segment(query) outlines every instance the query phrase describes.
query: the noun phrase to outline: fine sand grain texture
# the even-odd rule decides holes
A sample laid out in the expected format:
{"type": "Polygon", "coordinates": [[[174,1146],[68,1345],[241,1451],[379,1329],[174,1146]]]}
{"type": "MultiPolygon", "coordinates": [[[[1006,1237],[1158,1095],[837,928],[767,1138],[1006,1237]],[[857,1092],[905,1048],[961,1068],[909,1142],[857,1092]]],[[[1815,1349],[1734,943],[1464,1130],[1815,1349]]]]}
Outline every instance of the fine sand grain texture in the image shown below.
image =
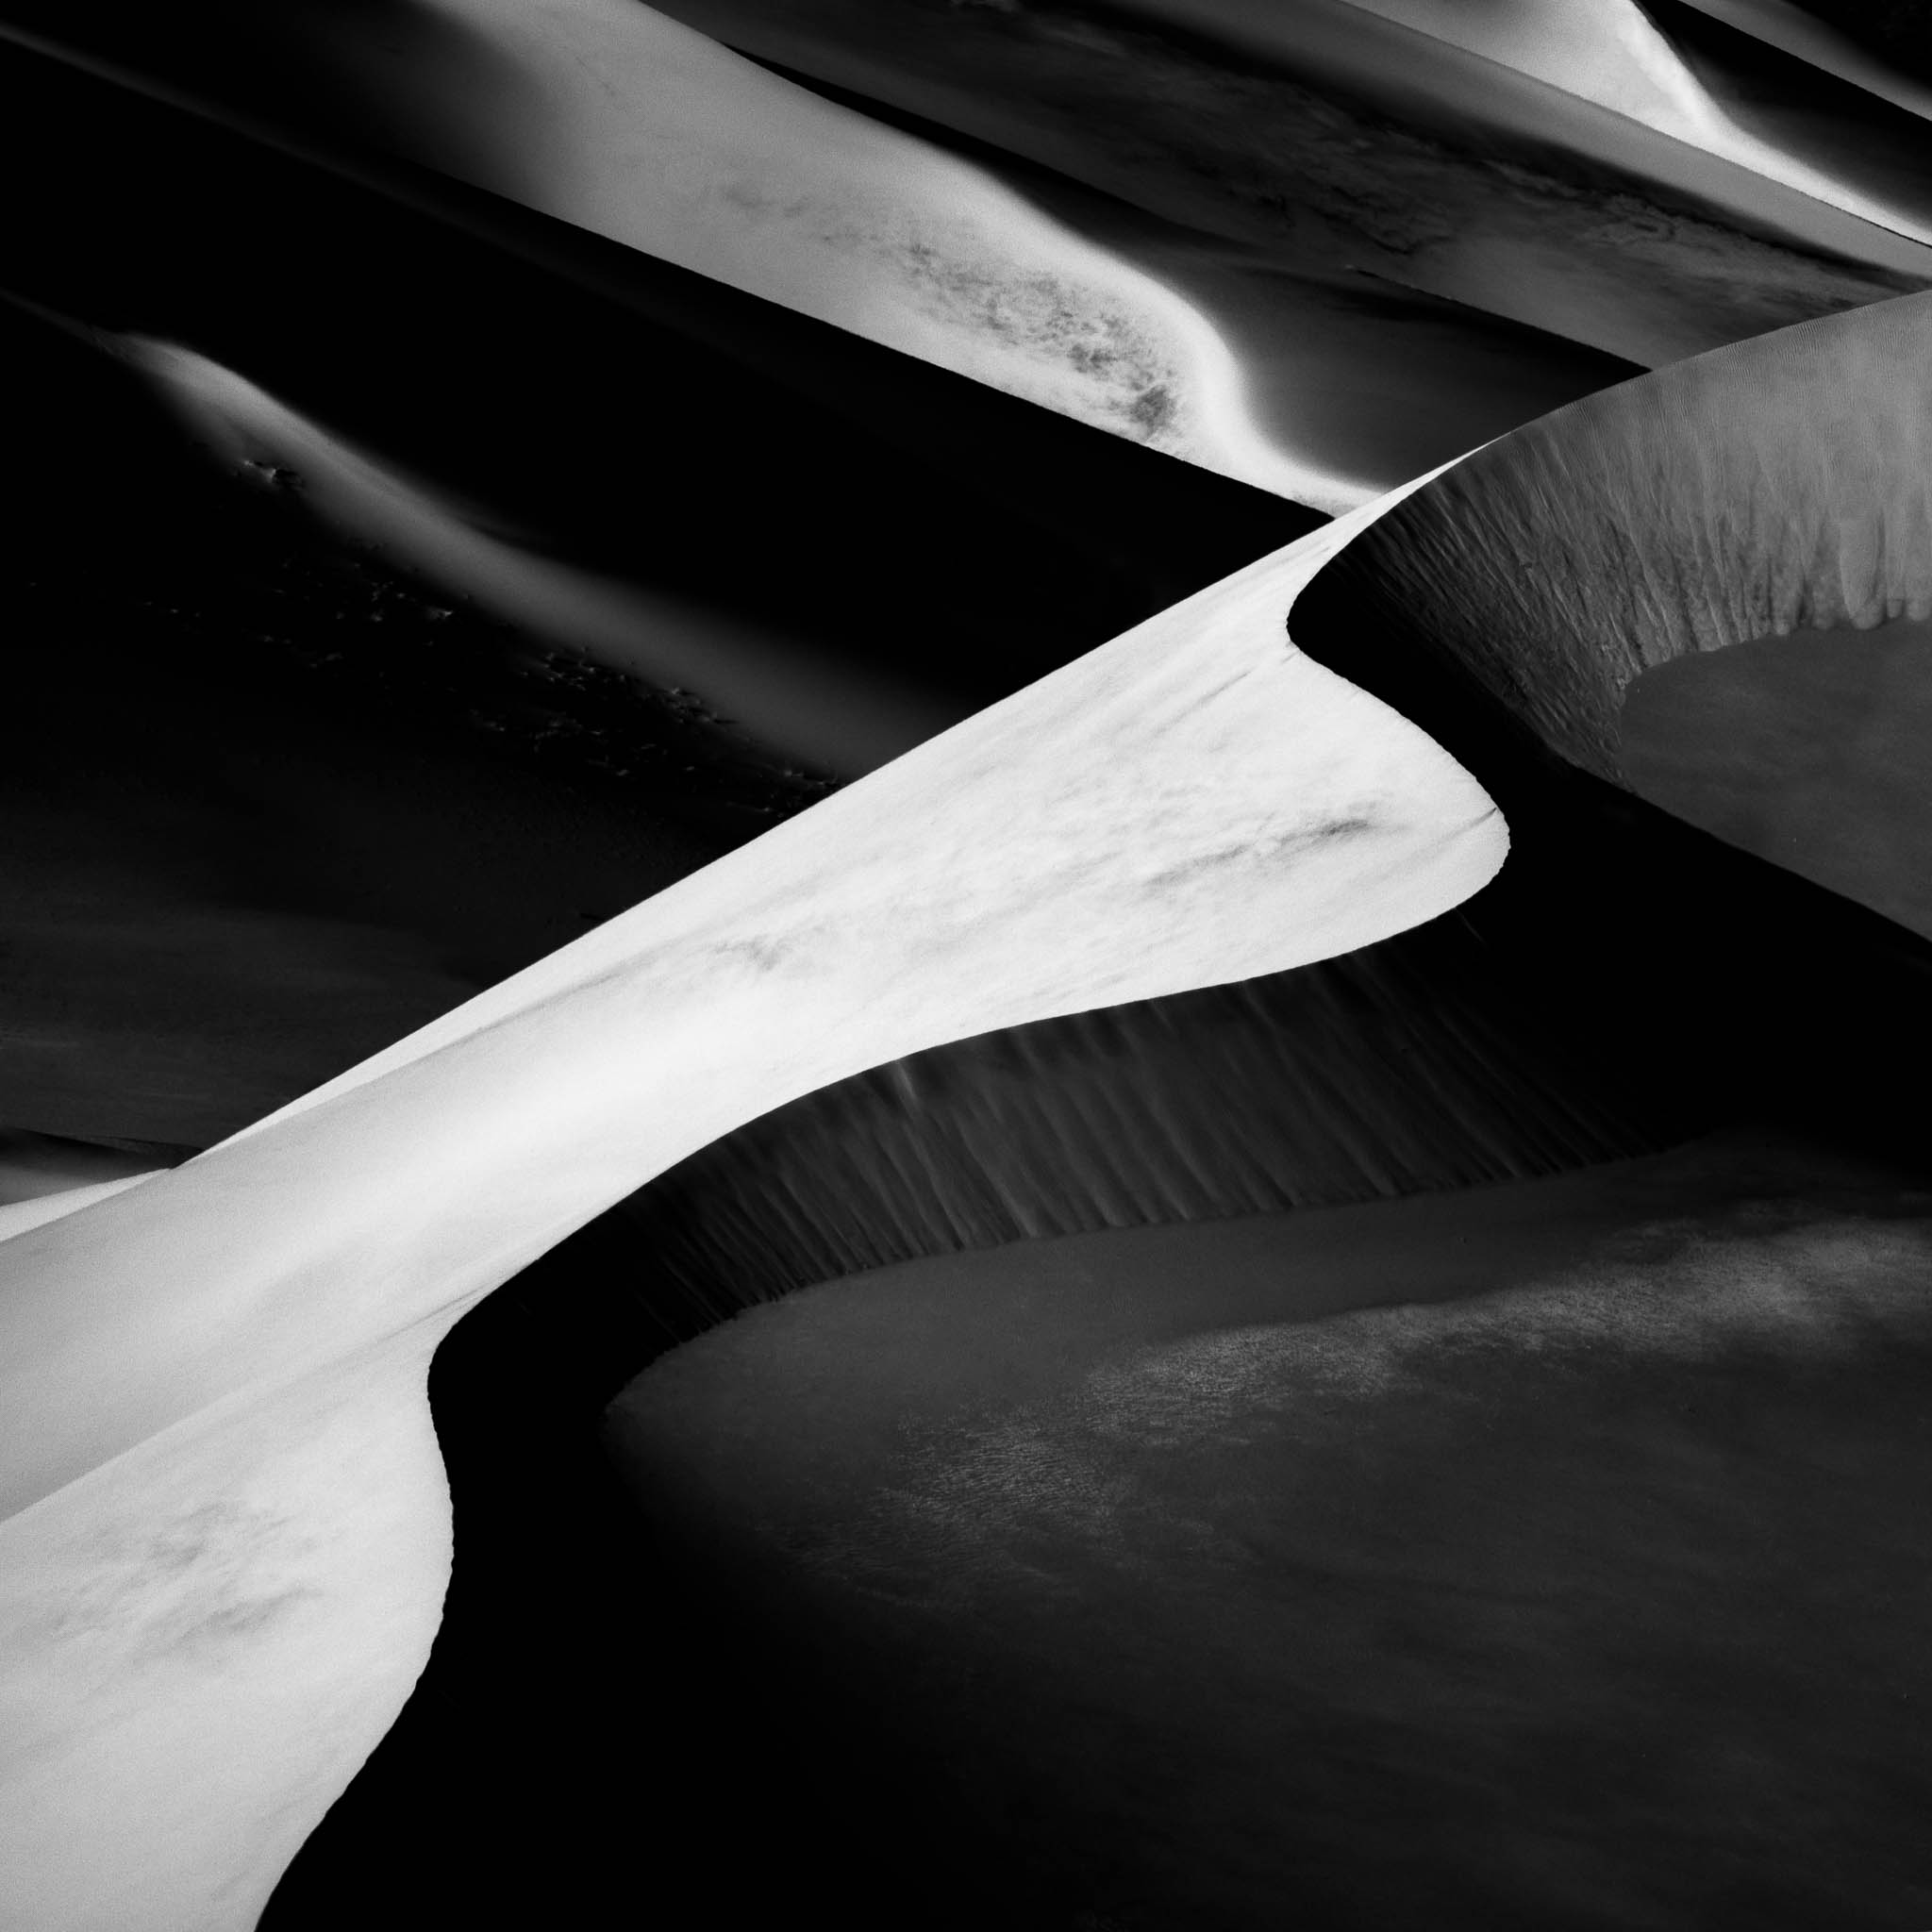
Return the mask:
{"type": "Polygon", "coordinates": [[[1651,1162],[1393,1206],[1090,1236],[916,1263],[809,1290],[720,1327],[647,1372],[609,1410],[608,1441],[646,1511],[738,1593],[759,1637],[809,1656],[830,1704],[881,1711],[879,1746],[940,1766],[964,1819],[992,1818],[1028,1846],[1070,1919],[1143,1929],[1487,1925],[1525,1932],[1912,1926],[1932,1912],[1923,1614],[1928,1562],[1916,1524],[1932,1486],[1923,1381],[1932,1340],[1932,1200],[1815,1150],[1713,1143],[1651,1162]]]}
{"type": "Polygon", "coordinates": [[[1924,375],[1932,352],[1932,299],[1918,295],[1789,329],[1631,381],[1499,441],[1408,501],[1340,565],[1331,593],[1353,589],[1456,660],[1553,749],[1586,770],[1651,796],[1749,849],[1926,931],[1915,855],[1922,807],[1904,744],[1872,758],[1877,738],[1918,700],[1921,625],[1932,612],[1932,419],[1924,375]],[[1830,826],[1794,849],[1786,820],[1798,807],[1767,803],[1789,780],[1830,826]],[[1719,806],[1730,767],[1750,767],[1761,809],[1719,806]],[[1687,776],[1696,756],[1683,708],[1693,708],[1708,760],[1707,780],[1687,776]],[[1729,654],[1766,638],[1782,645],[1729,654]]]}
{"type": "Polygon", "coordinates": [[[0,1769],[7,1897],[29,1901],[34,1932],[215,1932],[252,1924],[286,1860],[392,1721],[426,1656],[447,1565],[447,1505],[423,1391],[435,1344],[488,1291],[654,1173],[782,1100],[924,1045],[1031,1019],[1250,975],[1350,950],[1447,910],[1492,877],[1507,849],[1501,818],[1474,783],[1410,725],[1293,652],[1280,620],[1307,575],[1387,507],[1379,502],[1288,547],[848,788],[195,1159],[0,1242],[1,1576],[10,1626],[0,1687],[9,1717],[0,1769]],[[135,1524],[181,1523],[151,1547],[135,1524]],[[220,1687],[194,1674],[218,1655],[220,1687]]]}

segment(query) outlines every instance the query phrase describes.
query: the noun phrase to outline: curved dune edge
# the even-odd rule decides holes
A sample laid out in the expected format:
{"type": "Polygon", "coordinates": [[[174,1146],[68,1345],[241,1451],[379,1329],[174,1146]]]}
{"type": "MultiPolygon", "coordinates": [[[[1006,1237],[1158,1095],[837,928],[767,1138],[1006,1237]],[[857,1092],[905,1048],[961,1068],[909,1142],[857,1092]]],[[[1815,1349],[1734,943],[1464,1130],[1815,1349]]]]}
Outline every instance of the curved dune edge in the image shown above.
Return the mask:
{"type": "MultiPolygon", "coordinates": [[[[1374,479],[1342,473],[1249,408],[1247,373],[1213,318],[1160,277],[1042,212],[983,168],[800,88],[633,0],[418,0],[427,36],[392,36],[350,19],[333,24],[329,51],[387,108],[380,138],[401,160],[1134,441],[1330,515],[1364,506],[1378,494],[1374,479]],[[479,73],[490,109],[477,114],[479,73]]],[[[0,22],[0,37],[142,92],[418,202],[425,190],[274,119],[274,102],[236,106],[0,22]]]]}
{"type": "MultiPolygon", "coordinates": [[[[1619,385],[1501,439],[1410,497],[1338,566],[1338,579],[1456,659],[1560,757],[1627,790],[1646,791],[1623,747],[1624,698],[1637,678],[1674,660],[1799,631],[1868,630],[1891,619],[1932,617],[1932,395],[1924,377],[1932,351],[1932,296],[1914,295],[1781,331],[1619,385]]],[[[1895,908],[1857,871],[1825,869],[1806,874],[1887,913],[1895,908]]],[[[1769,832],[1743,846],[1784,864],[1790,852],[1769,832]]],[[[1674,809],[1677,792],[1653,801],[1674,809]]]]}
{"type": "Polygon", "coordinates": [[[434,1346],[467,1308],[544,1249],[673,1161],[782,1100],[920,1047],[1033,1019],[1281,970],[1363,945],[1448,910],[1494,875],[1507,845],[1499,814],[1466,774],[1405,721],[1283,645],[1280,615],[1313,572],[1400,497],[1399,491],[1263,559],[869,776],[195,1159],[0,1241],[0,1390],[8,1519],[0,1524],[0,1894],[25,1902],[33,1927],[165,1932],[252,1925],[283,1865],[394,1719],[429,1650],[447,1571],[448,1503],[424,1392],[434,1346]]]}

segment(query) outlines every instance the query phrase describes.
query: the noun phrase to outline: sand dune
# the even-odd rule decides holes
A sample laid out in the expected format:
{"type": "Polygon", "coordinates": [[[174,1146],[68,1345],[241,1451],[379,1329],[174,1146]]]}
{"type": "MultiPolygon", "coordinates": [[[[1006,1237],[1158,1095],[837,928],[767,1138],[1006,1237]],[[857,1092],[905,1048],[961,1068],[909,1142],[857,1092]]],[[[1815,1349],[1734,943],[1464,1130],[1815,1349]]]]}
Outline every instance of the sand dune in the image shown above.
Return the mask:
{"type": "Polygon", "coordinates": [[[935,1040],[1341,953],[1445,910],[1494,874],[1506,842],[1494,808],[1426,739],[1281,644],[1278,617],[1300,582],[1388,506],[1378,503],[1289,547],[860,782],[194,1160],[0,1243],[5,1296],[6,1523],[1,1527],[7,1889],[44,1929],[251,1925],[282,1865],[394,1717],[427,1652],[447,1565],[448,1508],[422,1391],[430,1353],[467,1307],[649,1174],[777,1101],[935,1040]]]}
{"type": "Polygon", "coordinates": [[[874,1710],[873,1749],[938,1766],[963,1832],[985,1821],[1030,1850],[1041,1892],[1064,1916],[1130,1928],[1478,1924],[1565,1932],[1917,1924],[1932,1907],[1922,1816],[1932,1776],[1916,1711],[1929,1686],[1921,1634],[1927,1565],[1912,1527],[1932,1474],[1920,1387],[1932,1337],[1928,1196],[1817,1148],[1716,1144],[1556,1180],[1381,1207],[1091,1236],[925,1261],[811,1289],[716,1329],[642,1375],[608,1411],[609,1441],[649,1516],[746,1606],[748,1641],[808,1654],[829,1707],[874,1710]]]}
{"type": "MultiPolygon", "coordinates": [[[[1541,5],[1474,10],[1433,0],[1347,0],[1544,82],[1570,95],[1606,107],[1674,142],[1725,161],[1819,202],[1923,242],[1932,239],[1932,202],[1924,196],[1874,195],[1862,190],[1858,178],[1753,129],[1720,88],[1714,88],[1635,0],[1541,0],[1541,5]]],[[[1659,173],[1670,170],[1667,150],[1658,152],[1659,173]]],[[[1848,159],[1858,130],[1848,128],[1848,159]]]]}
{"type": "MultiPolygon", "coordinates": [[[[1797,656],[1805,633],[1820,672],[1832,636],[1843,638],[1846,693],[1867,685],[1876,669],[1859,633],[1932,615],[1932,521],[1928,521],[1923,361],[1932,336],[1932,302],[1916,296],[1781,332],[1624,384],[1497,442],[1412,499],[1339,565],[1338,590],[1353,584],[1457,660],[1553,748],[1585,769],[1645,793],[1753,851],[1927,931],[1916,869],[1920,804],[1910,787],[1880,782],[1855,742],[1873,700],[1824,707],[1809,700],[1806,679],[1767,673],[1774,654],[1734,647],[1783,637],[1777,661],[1797,656]],[[1671,736],[1671,705],[1695,694],[1711,795],[1699,804],[1688,739],[1671,736]],[[1758,771],[1757,809],[1729,809],[1720,798],[1734,752],[1758,771]],[[1802,787],[1786,787],[1776,770],[1779,758],[1798,758],[1811,774],[1802,787]],[[1797,838],[1800,817],[1835,820],[1835,836],[1797,838]],[[1692,678],[1670,667],[1693,654],[1719,654],[1692,678]],[[1893,813],[1912,819],[1903,838],[1887,825],[1893,813]],[[1634,688],[1650,675],[1659,680],[1639,705],[1634,688]]],[[[1914,692],[1924,675],[1907,634],[1887,661],[1914,692]]]]}
{"type": "MultiPolygon", "coordinates": [[[[1842,1923],[1924,1912],[1915,1553],[1926,1201],[1875,1158],[1744,1143],[1505,1191],[1391,1200],[1589,1162],[1784,1100],[1883,1141],[1867,1105],[1917,1108],[1923,948],[1630,800],[1639,795],[1927,934],[1918,662],[1932,612],[1917,383],[1931,295],[1764,335],[1932,278],[1912,214],[1872,200],[1887,167],[1835,174],[1831,115],[1733,121],[1727,75],[1631,7],[1300,6],[1112,8],[820,5],[801,35],[756,0],[679,0],[798,79],[619,0],[429,0],[237,19],[248,55],[186,116],[91,110],[9,49],[10,155],[72,198],[28,197],[10,265],[33,314],[76,314],[333,569],[358,544],[616,673],[701,685],[767,748],[871,775],[748,843],[749,815],[795,808],[807,775],[771,759],[727,801],[687,784],[690,837],[619,837],[545,773],[274,718],[308,673],[249,686],[228,734],[129,669],[158,638],[190,692],[288,641],[206,589],[243,558],[183,458],[125,475],[138,411],[59,406],[32,477],[155,513],[88,525],[30,607],[55,642],[101,627],[76,583],[129,544],[201,543],[214,568],[129,575],[168,621],[39,683],[86,700],[17,758],[8,1089],[78,1133],[252,1122],[183,1167],[8,1140],[0,1209],[0,1887],[32,1932],[242,1928],[412,1692],[451,1574],[451,1503],[424,1391],[432,1352],[493,1289],[661,1172],[683,1166],[704,1226],[656,1284],[687,1320],[928,1244],[995,1249],[814,1292],[669,1360],[619,1429],[642,1491],[704,1523],[810,1632],[862,1649],[940,1749],[1053,1823],[1043,1894],[1091,1932],[1272,1924],[1294,1887],[1308,1927],[1470,1916],[1508,1932],[1842,1923]],[[1145,610],[1261,547],[1232,479],[1345,514],[936,737],[974,682],[919,684],[943,636],[1033,670],[1063,608],[1145,610]],[[871,585],[872,666],[812,653],[847,607],[786,608],[814,541],[871,585]],[[1371,491],[1628,369],[1758,337],[1572,408],[1375,502],[1371,491]],[[1446,654],[1391,708],[1323,664],[1352,665],[1446,654]],[[557,952],[615,882],[657,896],[557,952]],[[1242,1220],[1037,1241],[1152,1213],[1242,1220]],[[1199,485],[1180,493],[1082,454],[1083,441],[1199,485]],[[1801,1040],[1786,1024],[1853,936],[1801,1040]],[[484,265],[425,241],[438,222],[478,241],[484,265]]],[[[362,633],[368,711],[388,718],[424,598],[325,575],[317,608],[362,633]]],[[[135,89],[195,69],[161,18],[126,33],[135,89]]]]}
{"type": "MultiPolygon", "coordinates": [[[[1348,506],[1624,374],[1611,358],[1649,365],[1923,284],[1932,268],[1913,210],[1865,166],[1833,172],[1830,150],[1731,125],[1707,87],[1629,9],[1525,37],[1521,18],[1474,34],[1434,8],[1409,20],[1329,0],[1279,12],[1236,6],[1144,10],[1074,31],[984,7],[892,16],[847,0],[802,24],[750,0],[679,0],[681,25],[644,8],[581,0],[534,10],[488,0],[441,0],[377,32],[373,17],[296,7],[272,24],[211,6],[215,47],[193,57],[133,27],[53,20],[35,38],[252,131],[435,200],[429,175],[397,175],[384,151],[1108,429],[1328,511],[1348,506]],[[735,56],[721,39],[828,85],[828,98],[735,56]]],[[[502,227],[484,199],[458,218],[502,227]]]]}
{"type": "Polygon", "coordinates": [[[1783,0],[1682,0],[1685,4],[1920,116],[1932,117],[1932,91],[1920,76],[1883,58],[1870,43],[1850,37],[1822,14],[1783,0]]]}
{"type": "Polygon", "coordinates": [[[436,487],[395,469],[277,401],[244,376],[175,343],[102,336],[102,346],[135,365],[228,468],[299,487],[303,507],[458,596],[470,599],[535,635],[579,650],[593,660],[664,688],[703,687],[708,700],[776,754],[850,775],[871,770],[921,743],[955,721],[951,710],[929,691],[877,667],[849,668],[800,650],[795,638],[762,634],[712,609],[559,562],[489,528],[489,510],[444,501],[436,487]]]}
{"type": "MultiPolygon", "coordinates": [[[[694,26],[784,65],[960,130],[1205,235],[1240,243],[1253,271],[1382,283],[1436,296],[1650,366],[1843,307],[1922,287],[1931,259],[1923,242],[1820,198],[1829,180],[1790,185],[1785,157],[1740,139],[1738,158],[1685,138],[1687,108],[1657,127],[1541,75],[1338,0],[1281,9],[1142,8],[1070,26],[1024,8],[902,11],[869,0],[841,0],[803,21],[763,0],[673,0],[672,10],[694,26]]],[[[1621,38],[1592,30],[1584,42],[1588,75],[1611,75],[1629,60],[1621,38]]],[[[1621,7],[1613,13],[1655,54],[1656,36],[1621,7]]],[[[1658,57],[1684,100],[1700,97],[1696,83],[1658,57]]],[[[1538,14],[1506,13],[1510,30],[1538,14]]]]}
{"type": "MultiPolygon", "coordinates": [[[[441,156],[443,165],[528,205],[1090,423],[1330,511],[1365,502],[1374,489],[1258,434],[1243,405],[1241,374],[1209,321],[1152,277],[1043,216],[980,169],[797,89],[650,9],[609,0],[556,0],[540,10],[494,0],[439,0],[435,8],[481,40],[519,75],[513,109],[493,124],[482,147],[441,156]]],[[[423,65],[404,83],[434,101],[447,82],[439,68],[423,65]]]]}

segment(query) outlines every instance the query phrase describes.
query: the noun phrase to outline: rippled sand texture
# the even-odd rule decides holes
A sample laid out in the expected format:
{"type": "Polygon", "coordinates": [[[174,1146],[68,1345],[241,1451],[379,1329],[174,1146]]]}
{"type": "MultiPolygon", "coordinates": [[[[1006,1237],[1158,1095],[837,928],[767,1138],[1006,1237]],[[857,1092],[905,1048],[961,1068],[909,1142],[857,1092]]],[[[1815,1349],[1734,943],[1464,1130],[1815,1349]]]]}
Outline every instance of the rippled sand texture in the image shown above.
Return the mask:
{"type": "Polygon", "coordinates": [[[1898,731],[1927,675],[1918,640],[1932,608],[1932,421],[1924,407],[1924,364],[1932,346],[1932,302],[1914,296],[1711,354],[1574,406],[1492,446],[1413,499],[1342,567],[1344,577],[1453,657],[1567,759],[1650,796],[1755,852],[1927,932],[1919,849],[1926,834],[1909,733],[1898,731]],[[1752,803],[1733,796],[1749,773],[1752,803]]]}

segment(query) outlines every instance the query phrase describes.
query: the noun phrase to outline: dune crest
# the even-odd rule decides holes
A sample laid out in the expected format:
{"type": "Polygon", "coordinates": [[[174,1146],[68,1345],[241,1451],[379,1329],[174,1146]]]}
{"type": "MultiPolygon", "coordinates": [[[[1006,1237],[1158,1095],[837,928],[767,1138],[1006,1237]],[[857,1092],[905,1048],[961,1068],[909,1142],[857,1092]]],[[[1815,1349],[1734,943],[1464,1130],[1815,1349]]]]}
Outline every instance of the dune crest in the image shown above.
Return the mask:
{"type": "Polygon", "coordinates": [[[1280,622],[1301,583],[1390,506],[1386,500],[1310,534],[880,770],[194,1159],[0,1242],[0,1410],[7,1478],[0,1535],[0,1807],[5,1889],[34,1903],[36,1932],[216,1932],[252,1924],[283,1865],[393,1720],[427,1654],[447,1574],[448,1500],[428,1424],[424,1381],[437,1342],[491,1289],[659,1169],[784,1099],[926,1044],[1050,1015],[1248,976],[1349,950],[1446,911],[1494,875],[1507,844],[1499,814],[1472,780],[1412,726],[1291,650],[1280,622]],[[158,1549],[137,1526],[212,1509],[242,1538],[187,1533],[158,1549]]]}
{"type": "MultiPolygon", "coordinates": [[[[1932,616],[1932,425],[1923,371],[1932,345],[1932,297],[1913,296],[1781,331],[1620,385],[1500,440],[1412,496],[1337,565],[1336,590],[1355,588],[1435,648],[1451,655],[1550,747],[1579,767],[1675,809],[1683,807],[1682,765],[1665,791],[1651,784],[1656,758],[1625,757],[1626,697],[1637,679],[1681,659],[1802,631],[1840,635],[1932,616]]],[[[1863,728],[1864,707],[1809,710],[1802,745],[1807,766],[1840,765],[1840,779],[1811,797],[1875,838],[1889,837],[1876,814],[1924,810],[1907,790],[1881,797],[1854,784],[1858,760],[1833,754],[1834,735],[1863,728]]],[[[1707,765],[1722,765],[1729,740],[1755,733],[1768,758],[1773,739],[1754,725],[1745,689],[1760,659],[1741,652],[1698,676],[1707,765]],[[1711,691],[1733,679],[1730,712],[1711,691]]],[[[1917,890],[1893,891],[1868,867],[1820,858],[1797,870],[1893,917],[1917,890]]],[[[1775,824],[1758,828],[1695,820],[1779,864],[1792,858],[1775,824]]],[[[1891,666],[1894,675],[1932,676],[1909,652],[1891,666]]],[[[1862,658],[1846,651],[1845,679],[1863,679],[1862,658]]],[[[1660,713],[1647,705],[1642,729],[1655,733],[1660,713]]],[[[1909,841],[1897,847],[1896,864],[1910,867],[1909,841]]]]}

